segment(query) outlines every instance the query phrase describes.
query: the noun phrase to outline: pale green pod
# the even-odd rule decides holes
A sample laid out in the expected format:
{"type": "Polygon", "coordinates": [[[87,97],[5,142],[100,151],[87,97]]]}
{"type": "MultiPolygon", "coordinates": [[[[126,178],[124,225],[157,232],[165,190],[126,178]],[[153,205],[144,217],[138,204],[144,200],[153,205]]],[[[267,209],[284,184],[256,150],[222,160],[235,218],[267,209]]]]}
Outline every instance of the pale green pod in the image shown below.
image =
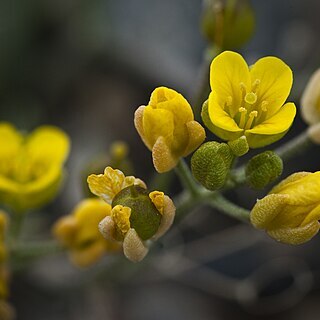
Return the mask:
{"type": "Polygon", "coordinates": [[[274,181],[282,174],[283,168],[283,163],[281,158],[277,154],[272,151],[266,151],[253,157],[248,163],[245,170],[246,178],[247,183],[254,189],[262,189],[270,183],[274,181]]]}
{"type": "Polygon", "coordinates": [[[225,143],[219,143],[214,141],[212,142],[208,142],[202,145],[193,155],[191,161],[191,167],[193,175],[196,179],[199,182],[206,188],[213,191],[219,189],[224,185],[229,173],[232,162],[234,158],[233,154],[229,146],[225,143]]]}

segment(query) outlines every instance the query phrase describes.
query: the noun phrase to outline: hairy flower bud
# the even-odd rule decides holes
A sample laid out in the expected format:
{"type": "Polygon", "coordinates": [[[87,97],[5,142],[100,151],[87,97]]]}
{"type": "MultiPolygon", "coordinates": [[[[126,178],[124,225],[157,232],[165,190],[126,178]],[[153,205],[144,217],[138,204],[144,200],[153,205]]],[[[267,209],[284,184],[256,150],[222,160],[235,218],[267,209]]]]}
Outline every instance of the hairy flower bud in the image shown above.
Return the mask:
{"type": "Polygon", "coordinates": [[[249,146],[247,141],[246,136],[241,136],[241,137],[235,140],[229,141],[228,144],[232,151],[234,155],[239,157],[244,155],[245,154],[249,151],[249,146]]]}
{"type": "Polygon", "coordinates": [[[210,190],[216,190],[223,187],[227,177],[234,157],[232,152],[230,148],[227,144],[215,142],[208,142],[202,145],[193,155],[191,161],[191,166],[192,172],[197,181],[198,181],[206,188],[210,190]]]}
{"type": "Polygon", "coordinates": [[[276,154],[272,151],[267,151],[253,157],[248,163],[245,171],[247,183],[254,189],[261,189],[276,179],[282,174],[283,168],[283,163],[281,158],[276,154]]]}

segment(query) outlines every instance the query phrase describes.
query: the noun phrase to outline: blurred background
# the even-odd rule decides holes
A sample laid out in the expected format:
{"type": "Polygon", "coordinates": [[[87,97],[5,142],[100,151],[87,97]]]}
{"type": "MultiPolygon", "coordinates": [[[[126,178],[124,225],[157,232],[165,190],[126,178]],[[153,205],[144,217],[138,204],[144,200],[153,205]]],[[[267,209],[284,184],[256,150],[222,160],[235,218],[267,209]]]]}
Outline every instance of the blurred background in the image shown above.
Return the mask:
{"type": "MultiPolygon", "coordinates": [[[[203,2],[199,0],[93,0],[89,1],[79,0],[15,0],[0,2],[0,120],[13,122],[20,130],[30,130],[43,123],[59,126],[71,136],[72,150],[68,163],[68,175],[64,188],[55,202],[40,213],[32,215],[28,223],[30,228],[40,225],[44,233],[49,233],[51,224],[59,217],[68,213],[84,195],[83,187],[86,168],[92,159],[106,152],[114,140],[125,140],[130,148],[130,158],[134,164],[136,175],[149,182],[155,174],[150,153],[140,140],[133,126],[133,113],[139,105],[146,104],[153,89],[161,85],[174,88],[192,101],[201,75],[202,63],[207,43],[200,30],[203,2]]],[[[302,246],[292,247],[275,243],[262,233],[231,219],[209,208],[201,207],[188,216],[179,226],[174,228],[159,244],[161,250],[142,264],[135,265],[122,259],[108,258],[89,270],[80,270],[71,266],[64,255],[47,258],[34,264],[13,278],[11,299],[17,310],[18,319],[33,320],[167,319],[287,319],[316,319],[320,311],[320,258],[317,254],[320,243],[319,237],[302,246]]],[[[276,55],[290,65],[294,73],[294,85],[290,99],[299,106],[300,95],[311,73],[320,66],[320,1],[277,0],[261,1],[253,0],[256,24],[253,38],[240,51],[251,63],[263,55],[276,55]]],[[[300,170],[319,171],[320,152],[315,146],[310,152],[286,164],[283,177],[300,170]]],[[[230,193],[228,197],[248,208],[267,191],[256,193],[244,187],[230,193]]],[[[285,140],[292,138],[306,127],[299,115],[285,140]]],[[[173,176],[169,192],[174,193],[181,188],[173,176]]]]}

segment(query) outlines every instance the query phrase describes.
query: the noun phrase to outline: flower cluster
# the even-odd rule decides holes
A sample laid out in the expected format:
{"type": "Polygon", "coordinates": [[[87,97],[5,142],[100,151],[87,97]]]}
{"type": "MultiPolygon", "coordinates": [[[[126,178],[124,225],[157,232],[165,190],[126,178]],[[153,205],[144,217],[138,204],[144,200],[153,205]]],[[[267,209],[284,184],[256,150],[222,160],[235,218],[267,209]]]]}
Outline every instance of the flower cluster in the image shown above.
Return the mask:
{"type": "Polygon", "coordinates": [[[19,132],[10,123],[0,123],[0,202],[6,204],[16,211],[25,211],[42,206],[51,200],[57,193],[63,177],[63,166],[69,152],[69,139],[65,133],[56,127],[50,126],[43,126],[38,128],[27,136],[19,132]]]}
{"type": "Polygon", "coordinates": [[[175,214],[175,207],[172,201],[169,197],[158,191],[148,192],[143,181],[132,176],[126,176],[119,170],[106,167],[104,174],[96,175],[92,174],[88,178],[89,189],[96,195],[100,197],[106,202],[111,205],[111,212],[100,222],[99,227],[101,234],[109,241],[119,242],[123,243],[123,250],[126,257],[130,260],[136,262],[142,260],[148,252],[147,240],[156,240],[166,232],[172,224],[175,214]]]}

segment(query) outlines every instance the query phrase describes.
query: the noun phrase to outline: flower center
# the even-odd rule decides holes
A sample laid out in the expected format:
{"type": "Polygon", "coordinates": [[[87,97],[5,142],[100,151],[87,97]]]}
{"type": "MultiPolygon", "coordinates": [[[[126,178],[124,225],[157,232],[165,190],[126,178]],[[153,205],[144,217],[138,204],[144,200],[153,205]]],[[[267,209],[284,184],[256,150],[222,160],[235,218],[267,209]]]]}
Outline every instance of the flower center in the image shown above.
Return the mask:
{"type": "MultiPolygon", "coordinates": [[[[232,109],[237,111],[233,117],[239,127],[245,130],[249,130],[259,123],[263,122],[266,118],[267,111],[268,101],[259,101],[257,91],[260,85],[260,80],[256,79],[252,84],[250,92],[247,88],[245,84],[241,82],[239,85],[242,93],[242,98],[241,103],[238,109],[232,109]]],[[[233,102],[233,98],[230,96],[228,96],[225,103],[225,110],[231,114],[230,112],[233,102]]]]}

